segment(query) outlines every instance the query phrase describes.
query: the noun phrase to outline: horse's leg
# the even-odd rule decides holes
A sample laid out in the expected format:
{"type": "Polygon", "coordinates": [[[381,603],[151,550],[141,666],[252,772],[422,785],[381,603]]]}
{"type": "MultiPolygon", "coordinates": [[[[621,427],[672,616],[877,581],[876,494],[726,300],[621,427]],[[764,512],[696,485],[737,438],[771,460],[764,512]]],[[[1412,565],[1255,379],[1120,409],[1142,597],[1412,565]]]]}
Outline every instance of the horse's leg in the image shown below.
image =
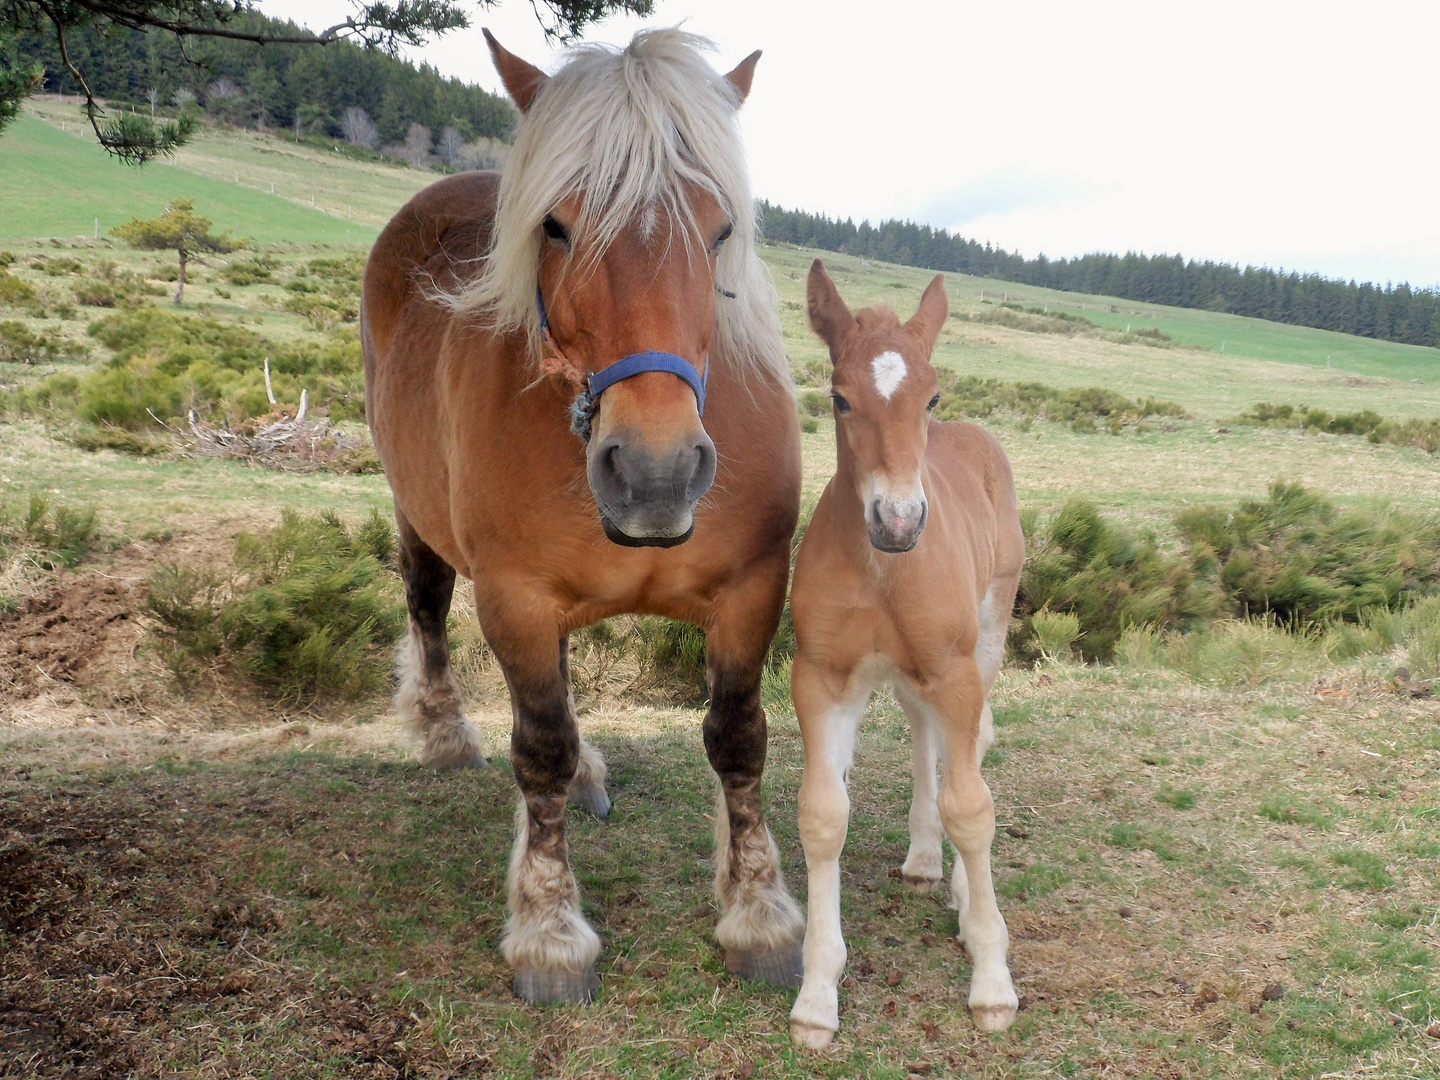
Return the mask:
{"type": "Polygon", "coordinates": [[[910,719],[912,734],[913,795],[909,815],[910,846],[901,871],[903,880],[913,888],[928,893],[943,878],[942,827],[938,806],[937,761],[939,733],[935,729],[929,714],[898,682],[895,688],[896,696],[910,719]]]}
{"type": "Polygon", "coordinates": [[[410,632],[398,655],[399,685],[395,701],[406,735],[421,744],[419,762],[435,769],[487,765],[478,731],[463,714],[460,692],[451,672],[446,626],[457,572],[421,540],[406,518],[396,509],[399,543],[398,559],[409,613],[410,632]]]}
{"type": "Polygon", "coordinates": [[[828,1045],[838,1028],[838,984],[847,956],[840,919],[840,856],[847,833],[849,808],[847,785],[858,721],[869,696],[870,686],[850,688],[848,697],[836,697],[820,669],[798,656],[792,670],[792,690],[804,743],[804,772],[799,799],[799,827],[806,860],[808,884],[808,920],[803,949],[803,984],[790,1015],[791,1038],[800,1045],[818,1049],[828,1045]]]}
{"type": "Polygon", "coordinates": [[[766,718],[760,699],[761,677],[768,645],[776,627],[783,598],[786,564],[781,562],[777,574],[752,578],[749,589],[743,586],[731,592],[707,635],[707,664],[711,701],[702,729],[707,756],[721,783],[715,819],[716,860],[716,891],[723,913],[715,934],[725,951],[726,969],[748,980],[791,986],[800,985],[803,916],[786,888],[776,846],[763,818],[761,780],[767,748],[766,718]]]}
{"type": "MultiPolygon", "coordinates": [[[[568,790],[568,798],[571,803],[599,818],[607,818],[611,808],[611,803],[605,788],[607,768],[603,755],[589,742],[581,738],[577,770],[568,790]]],[[[569,636],[560,639],[559,647],[562,676],[566,687],[568,705],[572,715],[576,715],[576,710],[570,664],[569,636]]]]}
{"type": "Polygon", "coordinates": [[[503,956],[515,971],[514,993],[531,1002],[587,1002],[599,986],[594,964],[600,950],[600,941],[581,913],[577,886],[569,866],[565,832],[565,805],[580,759],[580,741],[557,646],[560,635],[533,629],[543,621],[543,603],[531,617],[512,608],[502,615],[494,605],[486,605],[486,633],[504,672],[511,696],[513,717],[511,760],[521,795],[516,815],[516,835],[507,878],[509,916],[502,943],[503,956]]]}
{"type": "Polygon", "coordinates": [[[972,656],[955,659],[948,678],[924,694],[924,703],[931,707],[945,743],[945,770],[938,801],[942,822],[964,865],[966,905],[956,899],[960,917],[960,939],[967,945],[973,964],[969,1002],[974,1023],[982,1031],[998,1031],[1010,1026],[1018,1013],[1018,1001],[1008,968],[1008,933],[996,901],[990,869],[990,851],[996,827],[992,796],[980,772],[980,745],[986,686],[979,662],[972,656]]]}

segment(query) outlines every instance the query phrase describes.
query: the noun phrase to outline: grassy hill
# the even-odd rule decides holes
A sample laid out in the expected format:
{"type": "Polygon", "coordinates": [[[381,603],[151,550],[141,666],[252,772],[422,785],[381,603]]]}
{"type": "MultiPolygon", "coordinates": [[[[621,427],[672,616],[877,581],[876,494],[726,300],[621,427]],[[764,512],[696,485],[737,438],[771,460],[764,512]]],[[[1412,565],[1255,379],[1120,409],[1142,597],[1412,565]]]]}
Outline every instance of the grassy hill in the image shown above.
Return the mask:
{"type": "MultiPolygon", "coordinates": [[[[335,193],[347,186],[300,156],[280,168],[246,170],[242,183],[224,179],[224,167],[177,162],[152,164],[138,169],[118,163],[96,144],[88,127],[80,129],[79,109],[54,110],[20,116],[0,139],[0,238],[93,236],[97,227],[102,238],[111,227],[135,216],[152,217],[173,197],[191,197],[216,226],[262,242],[367,243],[375,238],[380,223],[368,211],[361,220],[347,220],[344,200],[335,193]],[[302,203],[306,187],[316,194],[316,209],[302,203]],[[278,180],[276,194],[268,193],[271,180],[278,180]]],[[[272,146],[258,147],[249,158],[257,165],[277,156],[272,146]]],[[[200,140],[212,153],[226,142],[223,138],[200,140]]],[[[348,177],[363,170],[351,166],[344,174],[348,177]]]]}

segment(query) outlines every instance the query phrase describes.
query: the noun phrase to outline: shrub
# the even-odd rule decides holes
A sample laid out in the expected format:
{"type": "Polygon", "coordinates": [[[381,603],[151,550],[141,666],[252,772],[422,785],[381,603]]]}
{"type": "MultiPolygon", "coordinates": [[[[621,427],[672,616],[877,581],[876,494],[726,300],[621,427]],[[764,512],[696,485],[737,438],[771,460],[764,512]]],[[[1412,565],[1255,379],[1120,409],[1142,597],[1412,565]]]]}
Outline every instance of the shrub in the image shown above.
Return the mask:
{"type": "Polygon", "coordinates": [[[0,305],[18,307],[28,305],[36,300],[36,292],[33,286],[5,270],[0,269],[0,305]]]}
{"type": "Polygon", "coordinates": [[[1314,433],[1363,436],[1373,444],[1388,443],[1399,446],[1421,448],[1432,454],[1440,450],[1440,419],[1408,419],[1401,421],[1389,420],[1369,409],[1332,415],[1326,409],[1261,402],[1234,419],[1232,423],[1279,428],[1292,428],[1314,433]]]}
{"type": "Polygon", "coordinates": [[[1043,609],[1032,615],[1032,624],[1036,646],[1044,658],[1054,660],[1071,659],[1073,643],[1081,636],[1079,616],[1069,612],[1053,612],[1043,609]]]}
{"type": "Polygon", "coordinates": [[[1003,302],[999,305],[973,313],[956,312],[951,317],[958,320],[1001,326],[1026,332],[1052,334],[1070,337],[1077,335],[1111,341],[1122,344],[1144,344],[1162,348],[1174,347],[1173,338],[1156,328],[1119,332],[1102,326],[1083,316],[1061,311],[1050,312],[1047,307],[1035,306],[1027,307],[1017,303],[1003,302]]]}
{"type": "Polygon", "coordinates": [[[75,286],[72,291],[75,301],[80,304],[88,306],[113,308],[120,298],[115,289],[110,283],[102,280],[92,280],[75,286]]]}
{"type": "Polygon", "coordinates": [[[0,500],[0,557],[9,560],[19,555],[27,556],[44,570],[74,567],[87,556],[99,540],[97,512],[92,508],[74,508],[64,505],[53,506],[43,494],[31,493],[22,508],[0,500]]]}
{"type": "Polygon", "coordinates": [[[1267,614],[1293,626],[1313,626],[1336,620],[1358,622],[1369,609],[1396,609],[1415,596],[1429,594],[1440,582],[1440,520],[1418,517],[1393,508],[1340,510],[1329,500],[1294,483],[1278,482],[1271,487],[1268,499],[1245,501],[1231,511],[1216,507],[1195,507],[1179,513],[1174,522],[1198,573],[1213,575],[1233,615],[1267,614]]]}
{"type": "Polygon", "coordinates": [[[394,556],[394,529],[377,514],[352,532],[331,512],[305,517],[286,510],[278,527],[260,535],[244,534],[237,538],[233,575],[228,582],[197,568],[169,566],[152,575],[147,607],[159,624],[155,632],[162,656],[178,679],[184,680],[213,658],[279,697],[294,700],[354,698],[381,688],[389,666],[378,654],[380,647],[395,642],[407,624],[397,579],[382,564],[394,556]]]}
{"type": "Polygon", "coordinates": [[[1122,633],[1129,627],[1189,628],[1214,614],[1216,604],[1210,590],[1203,586],[1187,560],[1162,553],[1153,534],[1136,535],[1105,519],[1091,501],[1075,497],[1066,503],[1040,531],[1033,517],[1022,515],[1029,553],[1023,572],[1009,641],[1012,652],[1027,660],[1037,657],[1034,618],[1039,611],[1073,615],[1079,623],[1078,649],[1085,660],[1110,660],[1122,633]]]}
{"type": "Polygon", "coordinates": [[[242,287],[274,282],[274,271],[278,269],[280,264],[269,255],[261,254],[246,260],[233,262],[220,271],[220,278],[230,284],[242,287]]]}
{"type": "Polygon", "coordinates": [[[0,360],[30,364],[83,359],[89,350],[84,345],[43,331],[37,333],[30,330],[21,322],[13,320],[0,321],[0,360]]]}
{"type": "Polygon", "coordinates": [[[940,369],[941,400],[935,412],[937,419],[950,420],[971,417],[987,417],[996,412],[1010,413],[1024,419],[1037,418],[1069,424],[1077,431],[1094,431],[1098,419],[1117,434],[1122,425],[1137,422],[1152,416],[1183,417],[1187,415],[1181,405],[1148,397],[1142,401],[1134,401],[1104,388],[1086,387],[1062,390],[1034,382],[1003,382],[999,380],[957,375],[947,369],[940,369]]]}
{"type": "Polygon", "coordinates": [[[150,413],[162,420],[183,420],[191,410],[201,419],[236,424],[271,412],[265,389],[263,365],[268,357],[277,399],[295,406],[305,388],[317,413],[328,411],[332,419],[363,416],[363,360],[355,331],[336,333],[322,343],[274,342],[247,328],[203,317],[173,314],[149,306],[120,311],[90,326],[90,335],[117,354],[98,370],[56,387],[47,386],[57,375],[3,396],[6,411],[69,411],[90,423],[138,429],[155,426],[150,413]]]}

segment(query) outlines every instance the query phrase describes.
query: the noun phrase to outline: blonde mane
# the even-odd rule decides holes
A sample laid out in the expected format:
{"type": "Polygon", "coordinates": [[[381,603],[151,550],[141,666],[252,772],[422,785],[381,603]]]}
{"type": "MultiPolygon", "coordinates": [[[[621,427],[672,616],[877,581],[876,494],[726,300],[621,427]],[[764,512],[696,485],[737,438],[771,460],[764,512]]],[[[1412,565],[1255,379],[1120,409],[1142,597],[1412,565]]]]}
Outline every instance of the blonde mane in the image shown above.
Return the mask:
{"type": "Polygon", "coordinates": [[[717,358],[744,373],[763,374],[789,386],[773,283],[755,251],[757,218],[737,122],[738,92],[699,55],[715,47],[707,39],[675,29],[642,30],[623,51],[595,43],[576,48],[559,71],[552,75],[519,121],[514,147],[502,173],[491,246],[473,283],[449,299],[457,311],[483,315],[499,332],[526,331],[533,360],[541,355],[541,334],[535,301],[543,218],[563,199],[583,192],[583,213],[575,232],[586,237],[590,258],[597,258],[623,231],[659,204],[689,243],[697,228],[685,191],[687,181],[712,194],[733,220],[733,233],[718,255],[717,283],[736,298],[717,297],[715,340],[717,358]]]}

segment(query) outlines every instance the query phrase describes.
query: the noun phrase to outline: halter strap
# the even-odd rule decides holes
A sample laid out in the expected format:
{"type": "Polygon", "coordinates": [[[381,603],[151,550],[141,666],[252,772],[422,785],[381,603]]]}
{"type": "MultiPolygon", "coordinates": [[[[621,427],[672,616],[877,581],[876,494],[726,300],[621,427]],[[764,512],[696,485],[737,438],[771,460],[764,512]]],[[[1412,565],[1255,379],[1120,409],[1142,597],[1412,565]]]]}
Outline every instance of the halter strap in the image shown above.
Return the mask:
{"type": "MultiPolygon", "coordinates": [[[[704,416],[709,369],[708,356],[703,375],[685,358],[669,352],[649,350],[626,356],[605,368],[586,377],[586,388],[578,397],[572,409],[572,430],[588,441],[591,423],[598,408],[600,395],[617,383],[644,373],[663,372],[677,376],[689,385],[696,397],[698,414],[704,416]]],[[[537,283],[536,302],[542,334],[550,340],[550,326],[541,288],[537,283]]]]}

